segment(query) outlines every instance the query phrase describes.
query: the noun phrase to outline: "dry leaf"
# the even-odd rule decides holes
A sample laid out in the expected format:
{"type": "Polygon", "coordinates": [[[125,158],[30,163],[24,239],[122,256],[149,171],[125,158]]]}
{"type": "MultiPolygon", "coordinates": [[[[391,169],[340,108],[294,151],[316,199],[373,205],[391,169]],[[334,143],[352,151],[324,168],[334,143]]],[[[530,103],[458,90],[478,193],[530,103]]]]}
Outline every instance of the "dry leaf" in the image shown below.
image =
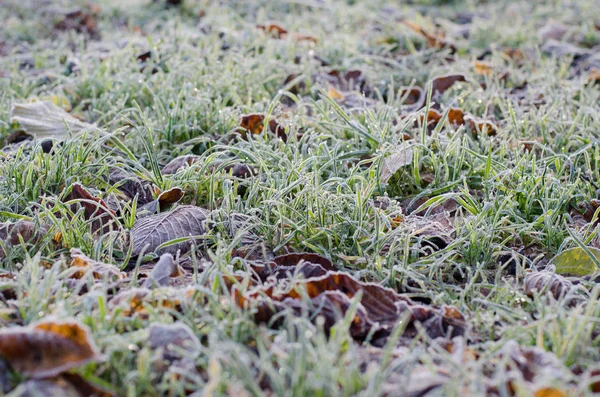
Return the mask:
{"type": "Polygon", "coordinates": [[[473,63],[475,72],[480,75],[490,75],[492,72],[492,65],[488,63],[480,61],[476,61],[473,63]]]}
{"type": "Polygon", "coordinates": [[[45,321],[26,327],[7,328],[0,330],[0,353],[16,371],[33,378],[42,378],[55,376],[71,369],[93,361],[98,361],[100,357],[94,344],[90,337],[87,327],[76,321],[45,321]]]}
{"type": "Polygon", "coordinates": [[[153,270],[145,281],[143,285],[144,288],[152,288],[156,286],[167,286],[171,277],[178,275],[178,267],[174,260],[173,255],[166,253],[161,256],[159,260],[154,266],[153,270]]]}
{"type": "Polygon", "coordinates": [[[412,164],[413,157],[413,153],[412,148],[408,147],[402,147],[395,153],[387,157],[383,162],[381,174],[380,178],[381,182],[386,183],[390,180],[393,175],[399,170],[404,167],[412,164]]]}
{"type": "Polygon", "coordinates": [[[185,156],[180,156],[172,160],[166,165],[163,167],[162,172],[163,175],[168,175],[177,173],[177,172],[190,166],[196,162],[200,160],[200,156],[192,155],[183,155],[185,156]]]}
{"type": "MultiPolygon", "coordinates": [[[[258,114],[250,114],[242,116],[240,123],[241,130],[239,131],[243,139],[247,139],[246,133],[249,132],[254,135],[261,134],[264,128],[265,116],[258,114]]],[[[268,130],[280,138],[285,142],[287,141],[287,136],[285,132],[284,128],[279,125],[276,120],[272,119],[268,121],[268,130]]]]}
{"type": "Polygon", "coordinates": [[[452,50],[452,52],[456,51],[456,46],[442,36],[429,33],[421,27],[414,23],[409,21],[402,21],[403,24],[410,28],[410,29],[424,37],[427,41],[430,47],[439,49],[442,48],[448,48],[452,50]]]}
{"type": "Polygon", "coordinates": [[[360,291],[362,295],[359,306],[351,325],[350,331],[353,336],[360,340],[371,334],[381,341],[385,339],[401,317],[408,314],[408,326],[403,336],[411,338],[418,334],[417,322],[421,324],[427,334],[432,338],[443,336],[461,336],[466,330],[465,318],[455,309],[450,307],[440,308],[419,305],[389,289],[370,283],[362,283],[346,273],[328,272],[320,277],[307,279],[299,282],[288,293],[277,292],[274,286],[259,287],[242,295],[234,287],[234,297],[239,306],[243,307],[250,303],[256,305],[255,321],[268,323],[277,313],[290,309],[297,315],[308,312],[312,313],[311,318],[320,313],[325,319],[325,327],[331,327],[344,315],[351,305],[351,299],[360,291]],[[306,296],[311,302],[304,301],[306,296]]]}
{"type": "Polygon", "coordinates": [[[433,94],[442,94],[445,92],[457,82],[465,82],[466,80],[465,75],[455,74],[448,74],[450,75],[439,76],[433,79],[432,84],[432,88],[433,94]]]}
{"type": "Polygon", "coordinates": [[[533,297],[536,293],[544,293],[549,292],[555,299],[559,299],[565,296],[574,288],[570,281],[559,275],[548,271],[540,271],[533,273],[528,273],[525,277],[525,292],[529,297],[533,297]]]}
{"type": "Polygon", "coordinates": [[[47,138],[64,139],[68,137],[69,132],[77,133],[83,130],[98,130],[95,126],[81,121],[72,116],[61,108],[57,106],[51,101],[44,101],[21,104],[14,104],[11,110],[11,122],[18,122],[27,133],[32,135],[39,140],[47,138]]]}
{"type": "Polygon", "coordinates": [[[126,273],[121,272],[119,268],[111,264],[108,264],[96,261],[83,254],[81,250],[72,247],[71,252],[71,262],[70,266],[76,270],[71,276],[72,278],[79,279],[83,278],[87,274],[91,274],[94,279],[98,280],[117,281],[126,277],[126,273]]]}
{"type": "Polygon", "coordinates": [[[92,220],[92,231],[95,232],[101,230],[105,233],[115,229],[117,226],[115,223],[115,212],[109,208],[107,204],[103,200],[92,195],[79,183],[74,183],[71,188],[71,190],[62,202],[76,201],[71,206],[72,211],[77,213],[77,206],[79,205],[84,208],[84,215],[86,220],[92,220]]]}
{"type": "Polygon", "coordinates": [[[132,246],[132,255],[137,256],[143,252],[146,253],[156,252],[158,254],[168,253],[175,254],[180,250],[184,252],[190,249],[194,241],[198,241],[206,232],[205,222],[208,212],[201,208],[193,206],[180,206],[172,211],[149,216],[143,218],[136,221],[131,231],[132,246]],[[172,240],[185,238],[190,237],[184,241],[158,249],[159,246],[172,240]]]}

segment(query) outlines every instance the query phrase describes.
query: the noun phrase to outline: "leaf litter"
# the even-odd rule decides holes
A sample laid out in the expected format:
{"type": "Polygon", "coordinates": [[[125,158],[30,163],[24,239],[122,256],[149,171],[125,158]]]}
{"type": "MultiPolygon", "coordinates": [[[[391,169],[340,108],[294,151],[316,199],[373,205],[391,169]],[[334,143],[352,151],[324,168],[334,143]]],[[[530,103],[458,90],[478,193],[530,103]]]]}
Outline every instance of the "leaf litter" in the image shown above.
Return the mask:
{"type": "MultiPolygon", "coordinates": [[[[42,12],[55,17],[46,34],[61,40],[81,39],[81,49],[69,41],[69,62],[58,45],[57,67],[42,56],[21,56],[20,74],[33,88],[25,96],[6,89],[11,109],[0,129],[6,136],[2,162],[15,166],[2,168],[2,257],[9,271],[0,275],[0,364],[6,367],[0,386],[14,394],[113,395],[89,380],[97,377],[129,387],[127,370],[150,362],[154,373],[144,385],[134,385],[128,394],[149,394],[145,387],[191,394],[200,390],[234,390],[238,381],[254,393],[299,390],[299,394],[336,394],[349,383],[330,374],[329,357],[357,351],[351,394],[380,380],[376,391],[390,396],[402,389],[415,396],[461,389],[461,394],[561,396],[596,390],[597,331],[594,288],[598,274],[595,170],[590,165],[596,98],[591,91],[598,80],[597,24],[583,23],[568,11],[532,24],[517,2],[498,13],[490,3],[469,11],[410,4],[401,12],[391,4],[371,14],[359,5],[344,5],[365,21],[349,25],[330,15],[327,26],[279,13],[281,22],[258,23],[253,19],[274,16],[241,3],[239,26],[224,26],[222,5],[170,2],[154,2],[144,19],[163,12],[177,12],[189,37],[139,44],[147,29],[164,29],[153,22],[141,28],[129,13],[125,23],[107,6],[42,12]],[[307,366],[312,378],[330,377],[318,391],[285,357],[307,357],[319,343],[327,344],[307,366]],[[113,33],[129,37],[117,47],[131,53],[132,65],[114,61],[113,33]],[[514,25],[518,40],[496,27],[505,14],[524,23],[514,25]],[[198,67],[215,68],[208,77],[176,79],[198,67]],[[81,131],[102,132],[105,140],[83,140],[81,131]],[[49,320],[49,313],[78,316],[76,320],[49,320]],[[314,35],[293,32],[290,24],[312,30],[314,35]],[[82,80],[93,70],[96,87],[82,80]],[[21,245],[43,251],[33,258],[21,245]],[[288,377],[290,369],[301,378],[298,384],[288,377]],[[573,377],[581,375],[587,384],[579,387],[573,377]],[[295,354],[298,344],[311,348],[295,354]],[[225,384],[223,370],[234,380],[225,384]]],[[[4,63],[4,46],[14,46],[13,38],[2,38],[0,52],[4,63]]],[[[24,45],[13,54],[29,51],[24,45]]]]}

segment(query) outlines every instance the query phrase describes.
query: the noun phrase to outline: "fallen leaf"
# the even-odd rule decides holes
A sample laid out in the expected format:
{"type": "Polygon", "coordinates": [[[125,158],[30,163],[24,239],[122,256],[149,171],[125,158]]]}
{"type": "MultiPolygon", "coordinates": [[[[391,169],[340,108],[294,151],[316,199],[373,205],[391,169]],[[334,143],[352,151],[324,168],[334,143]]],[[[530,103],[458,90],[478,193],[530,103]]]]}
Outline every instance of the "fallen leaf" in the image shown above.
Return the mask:
{"type": "Polygon", "coordinates": [[[569,397],[564,392],[558,389],[554,388],[541,388],[536,391],[535,390],[534,397],[569,397]]]}
{"type": "MultiPolygon", "coordinates": [[[[597,272],[600,270],[585,250],[579,247],[575,247],[562,252],[550,260],[550,263],[555,266],[557,274],[565,274],[579,276],[586,276],[597,272]]],[[[596,259],[600,260],[600,249],[592,247],[586,247],[596,259]]]]}
{"type": "Polygon", "coordinates": [[[437,94],[441,95],[445,92],[457,82],[465,82],[466,80],[465,76],[460,74],[450,74],[448,75],[438,76],[432,80],[432,88],[433,94],[437,94]]]}
{"type": "Polygon", "coordinates": [[[295,40],[299,42],[304,41],[308,41],[316,44],[318,40],[315,36],[311,35],[294,32],[290,32],[285,28],[281,25],[277,23],[272,22],[265,24],[260,24],[256,25],[258,29],[263,31],[278,39],[282,39],[288,36],[288,34],[292,36],[295,40]]]}
{"type": "Polygon", "coordinates": [[[151,324],[149,330],[149,337],[148,339],[150,348],[154,350],[159,349],[163,350],[162,358],[170,362],[181,358],[185,355],[187,358],[194,359],[200,355],[202,346],[198,338],[190,328],[185,324],[181,322],[176,322],[172,324],[151,324]]]}
{"type": "Polygon", "coordinates": [[[262,30],[272,35],[276,38],[282,38],[286,36],[288,32],[288,30],[283,27],[279,24],[275,23],[269,23],[265,24],[260,24],[256,25],[258,29],[262,30]]]}
{"type": "MultiPolygon", "coordinates": [[[[246,131],[252,134],[257,135],[262,133],[264,128],[265,116],[258,114],[250,114],[242,116],[240,123],[241,130],[239,131],[241,134],[243,139],[247,139],[246,131]]],[[[287,136],[285,132],[284,128],[279,125],[276,120],[272,119],[268,121],[268,131],[274,134],[285,142],[287,141],[287,136]]]]}
{"type": "Polygon", "coordinates": [[[403,87],[399,90],[399,94],[400,98],[405,98],[401,108],[406,112],[409,112],[418,110],[424,105],[425,99],[425,94],[422,88],[417,86],[413,86],[411,87],[403,87]]]}
{"type": "Polygon", "coordinates": [[[83,130],[97,130],[96,126],[80,121],[56,105],[51,101],[44,101],[21,104],[14,104],[11,110],[11,122],[18,122],[25,131],[39,140],[47,138],[63,139],[67,138],[70,132],[77,133],[83,130]]]}
{"type": "Polygon", "coordinates": [[[152,271],[148,277],[143,284],[143,288],[150,288],[163,286],[167,286],[171,277],[173,276],[177,276],[179,270],[177,265],[174,261],[173,255],[166,253],[161,256],[159,260],[155,265],[152,271]]]}
{"type": "MultiPolygon", "coordinates": [[[[38,226],[33,222],[24,220],[20,220],[14,223],[8,222],[0,223],[0,240],[2,240],[7,248],[20,245],[21,237],[25,243],[30,243],[35,244],[42,238],[46,231],[42,227],[42,230],[38,230],[38,226]]],[[[0,259],[3,259],[6,255],[4,248],[1,244],[0,247],[0,259]]]]}
{"type": "Polygon", "coordinates": [[[285,293],[277,292],[274,286],[260,287],[241,295],[234,287],[234,297],[239,306],[243,307],[249,304],[257,305],[255,320],[259,322],[267,322],[278,313],[290,309],[298,315],[308,311],[313,316],[320,314],[325,317],[325,326],[330,327],[337,323],[351,305],[351,300],[360,290],[362,294],[359,306],[351,325],[350,332],[357,339],[363,339],[370,334],[376,334],[381,341],[390,333],[397,321],[405,315],[408,315],[408,326],[403,336],[411,338],[419,333],[416,323],[420,323],[427,334],[432,338],[441,336],[462,335],[466,329],[465,319],[458,311],[432,307],[417,304],[391,290],[375,284],[361,282],[346,273],[328,272],[323,276],[299,281],[294,288],[285,293]],[[310,299],[310,303],[303,300],[305,296],[310,299]]]}
{"type": "Polygon", "coordinates": [[[381,182],[387,183],[396,172],[402,168],[411,165],[413,160],[413,152],[411,147],[406,146],[400,148],[393,154],[389,156],[383,161],[381,174],[380,177],[381,182]]]}
{"type": "Polygon", "coordinates": [[[121,169],[114,167],[109,174],[108,180],[111,185],[116,185],[118,189],[122,192],[131,200],[137,197],[138,205],[144,205],[152,201],[153,201],[152,188],[151,182],[146,181],[134,175],[130,175],[121,169]]]}
{"type": "Polygon", "coordinates": [[[63,18],[54,25],[55,30],[64,31],[73,30],[79,33],[86,34],[93,38],[98,39],[99,37],[99,33],[97,27],[96,16],[100,10],[95,6],[89,6],[86,10],[82,9],[75,9],[64,14],[63,18]]]}
{"type": "Polygon", "coordinates": [[[166,309],[179,310],[181,306],[181,301],[178,296],[174,295],[172,291],[163,291],[166,289],[152,290],[145,288],[133,288],[119,292],[108,303],[108,307],[111,313],[119,310],[121,315],[128,317],[136,315],[146,318],[148,315],[147,307],[160,308],[166,309]]]}
{"type": "Polygon", "coordinates": [[[265,264],[251,266],[262,281],[266,281],[270,277],[274,277],[277,279],[287,278],[289,274],[302,274],[304,278],[319,277],[325,275],[327,271],[334,271],[336,269],[330,260],[320,255],[311,253],[292,253],[275,257],[269,262],[265,264]]]}
{"type": "Polygon", "coordinates": [[[480,132],[487,134],[489,136],[493,136],[497,134],[499,128],[495,124],[490,121],[482,120],[478,118],[469,115],[464,118],[471,132],[476,136],[480,132]]]}
{"type": "Polygon", "coordinates": [[[563,39],[563,38],[569,30],[569,27],[559,22],[554,21],[550,20],[542,27],[538,31],[538,37],[543,44],[549,40],[555,40],[559,41],[563,39]]]}
{"type": "Polygon", "coordinates": [[[26,327],[7,328],[0,330],[0,353],[10,364],[13,369],[22,374],[37,379],[55,376],[71,369],[101,359],[98,351],[90,337],[87,327],[74,320],[72,321],[45,321],[26,327]]]}
{"type": "Polygon", "coordinates": [[[161,171],[163,175],[169,175],[177,173],[177,172],[190,166],[196,162],[200,160],[200,156],[192,155],[183,155],[185,156],[180,156],[172,160],[166,165],[165,165],[161,171]]]}
{"type": "Polygon", "coordinates": [[[490,75],[492,72],[492,65],[488,63],[480,61],[474,61],[473,65],[474,67],[475,72],[480,75],[490,75]]]}
{"type": "Polygon", "coordinates": [[[109,208],[107,204],[103,200],[92,195],[79,183],[74,183],[69,193],[63,200],[64,203],[74,202],[71,206],[72,212],[77,212],[77,207],[80,206],[84,208],[84,215],[86,220],[92,220],[92,231],[96,232],[100,230],[104,233],[114,230],[117,226],[115,222],[115,212],[109,208]]]}
{"type": "Polygon", "coordinates": [[[132,247],[132,256],[139,256],[142,252],[146,253],[156,252],[157,254],[170,253],[174,255],[179,251],[184,252],[188,251],[191,247],[194,241],[198,241],[207,231],[205,224],[208,212],[201,208],[193,206],[180,206],[172,211],[149,216],[143,218],[136,221],[131,231],[132,247]],[[180,239],[185,241],[180,241],[175,244],[163,247],[158,249],[161,245],[175,239],[180,239]]]}
{"type": "Polygon", "coordinates": [[[116,281],[120,279],[124,279],[127,275],[123,272],[121,272],[119,268],[114,265],[96,261],[84,255],[82,251],[72,247],[70,254],[71,258],[71,262],[70,266],[76,270],[71,276],[72,278],[79,279],[83,278],[87,274],[91,274],[95,280],[116,281]]]}
{"type": "Polygon", "coordinates": [[[533,273],[528,273],[525,277],[525,292],[527,296],[532,297],[537,293],[550,293],[555,299],[559,299],[565,296],[574,288],[570,281],[559,275],[548,271],[540,271],[533,273]]]}
{"type": "Polygon", "coordinates": [[[160,193],[158,197],[154,200],[144,205],[139,208],[137,213],[137,217],[147,216],[161,212],[163,212],[169,208],[173,204],[179,202],[184,195],[184,193],[182,189],[178,187],[174,187],[166,191],[160,193]]]}
{"type": "Polygon", "coordinates": [[[448,48],[452,50],[452,52],[456,51],[456,46],[452,43],[440,35],[436,35],[428,32],[421,27],[414,23],[409,21],[402,21],[403,24],[422,36],[427,40],[429,46],[433,48],[439,49],[444,48],[448,48]]]}

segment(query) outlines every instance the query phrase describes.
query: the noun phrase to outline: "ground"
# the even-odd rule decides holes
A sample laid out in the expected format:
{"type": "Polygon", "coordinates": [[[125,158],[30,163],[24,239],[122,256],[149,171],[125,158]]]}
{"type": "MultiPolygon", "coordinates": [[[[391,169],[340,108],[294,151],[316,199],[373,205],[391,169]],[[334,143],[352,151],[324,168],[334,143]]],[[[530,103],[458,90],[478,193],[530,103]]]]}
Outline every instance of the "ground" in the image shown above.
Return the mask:
{"type": "Polygon", "coordinates": [[[7,0],[0,11],[0,135],[4,143],[0,156],[1,271],[0,287],[0,393],[58,395],[178,396],[182,395],[373,396],[578,396],[600,391],[600,289],[596,283],[600,178],[600,56],[600,22],[596,0],[542,1],[413,0],[408,2],[319,0],[179,1],[149,0],[61,1],[7,0]]]}

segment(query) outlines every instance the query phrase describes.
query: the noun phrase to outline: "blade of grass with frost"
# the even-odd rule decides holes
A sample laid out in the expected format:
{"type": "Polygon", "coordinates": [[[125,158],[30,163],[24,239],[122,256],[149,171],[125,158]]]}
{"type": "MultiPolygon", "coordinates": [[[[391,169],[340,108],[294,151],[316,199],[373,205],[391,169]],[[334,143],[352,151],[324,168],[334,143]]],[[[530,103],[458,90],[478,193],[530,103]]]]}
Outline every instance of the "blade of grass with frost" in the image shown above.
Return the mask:
{"type": "Polygon", "coordinates": [[[67,137],[69,132],[76,133],[86,129],[91,130],[99,130],[96,126],[79,120],[74,117],[61,108],[50,101],[45,101],[22,104],[14,104],[11,110],[11,122],[18,122],[25,131],[39,140],[49,138],[63,139],[67,137]]]}

